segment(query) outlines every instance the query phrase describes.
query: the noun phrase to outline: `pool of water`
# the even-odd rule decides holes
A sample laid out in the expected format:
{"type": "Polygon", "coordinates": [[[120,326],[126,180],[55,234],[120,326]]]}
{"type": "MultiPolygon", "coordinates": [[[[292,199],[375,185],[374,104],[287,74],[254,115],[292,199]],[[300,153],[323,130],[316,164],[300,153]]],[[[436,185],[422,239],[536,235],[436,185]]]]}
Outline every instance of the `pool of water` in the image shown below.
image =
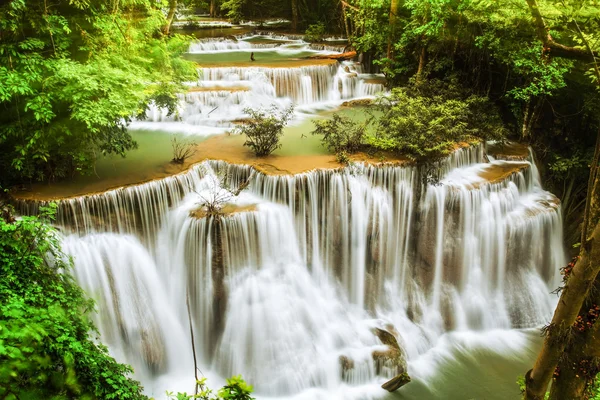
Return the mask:
{"type": "Polygon", "coordinates": [[[303,46],[298,46],[286,45],[286,46],[273,49],[247,49],[236,51],[198,54],[188,53],[184,55],[184,58],[198,63],[202,65],[208,64],[225,66],[233,63],[250,62],[250,54],[254,53],[254,60],[262,64],[267,63],[286,67],[286,62],[292,59],[302,59],[319,53],[317,52],[308,50],[303,46]]]}
{"type": "Polygon", "coordinates": [[[240,35],[249,33],[254,31],[255,27],[245,26],[217,27],[210,27],[200,28],[192,26],[187,27],[183,26],[175,27],[172,31],[176,33],[184,35],[189,35],[198,38],[198,39],[209,38],[223,37],[240,35]]]}
{"type": "MultiPolygon", "coordinates": [[[[115,155],[99,156],[92,175],[78,176],[71,180],[48,184],[35,184],[30,191],[23,192],[21,197],[50,198],[66,197],[101,191],[116,187],[142,182],[167,176],[185,170],[189,163],[182,166],[170,163],[173,156],[171,140],[175,137],[179,141],[197,144],[201,151],[205,140],[211,140],[212,136],[183,134],[175,132],[145,130],[131,130],[131,135],[138,144],[138,148],[127,152],[125,158],[115,155]]],[[[322,145],[320,137],[311,134],[315,127],[313,120],[328,118],[336,111],[360,123],[368,117],[367,109],[363,107],[344,107],[338,110],[297,112],[295,120],[285,127],[281,139],[281,147],[274,152],[273,156],[286,157],[306,156],[311,163],[310,156],[320,156],[329,154],[328,150],[322,145]]],[[[251,152],[248,148],[242,147],[245,140],[245,136],[225,134],[223,141],[219,142],[221,147],[226,146],[232,153],[251,152]]],[[[189,161],[198,162],[210,155],[200,152],[189,161]]],[[[300,161],[297,157],[292,160],[300,161]]],[[[218,150],[226,152],[224,148],[218,150]]]]}

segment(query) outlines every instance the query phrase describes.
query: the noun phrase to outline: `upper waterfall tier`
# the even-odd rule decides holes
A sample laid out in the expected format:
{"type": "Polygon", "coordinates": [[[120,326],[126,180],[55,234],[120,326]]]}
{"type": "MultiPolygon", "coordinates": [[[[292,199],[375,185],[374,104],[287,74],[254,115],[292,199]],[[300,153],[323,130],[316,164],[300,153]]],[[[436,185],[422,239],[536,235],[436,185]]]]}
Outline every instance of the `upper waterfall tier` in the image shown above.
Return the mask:
{"type": "Polygon", "coordinates": [[[203,53],[228,52],[233,50],[240,51],[260,51],[263,49],[272,49],[279,47],[277,50],[284,52],[310,51],[341,52],[347,44],[347,41],[332,41],[313,44],[305,42],[300,38],[296,37],[269,35],[250,35],[246,36],[239,36],[236,38],[228,38],[224,39],[218,38],[201,39],[191,43],[188,52],[199,54],[203,53]]]}
{"type": "Polygon", "coordinates": [[[324,64],[303,66],[291,68],[247,67],[232,67],[200,68],[199,73],[199,81],[191,84],[189,93],[179,95],[179,106],[176,113],[169,115],[166,109],[152,105],[148,108],[146,121],[135,121],[130,127],[134,129],[157,129],[189,132],[206,135],[224,132],[232,127],[233,122],[246,118],[244,108],[268,107],[275,104],[283,108],[293,103],[300,107],[313,107],[317,104],[324,104],[338,105],[345,100],[372,96],[385,89],[381,81],[373,81],[369,75],[363,75],[360,64],[345,62],[340,64],[326,60],[324,64]]]}
{"type": "Polygon", "coordinates": [[[236,50],[259,49],[270,49],[281,45],[286,42],[257,43],[241,40],[235,40],[228,39],[224,40],[204,40],[191,43],[189,49],[189,53],[203,53],[236,50]]]}

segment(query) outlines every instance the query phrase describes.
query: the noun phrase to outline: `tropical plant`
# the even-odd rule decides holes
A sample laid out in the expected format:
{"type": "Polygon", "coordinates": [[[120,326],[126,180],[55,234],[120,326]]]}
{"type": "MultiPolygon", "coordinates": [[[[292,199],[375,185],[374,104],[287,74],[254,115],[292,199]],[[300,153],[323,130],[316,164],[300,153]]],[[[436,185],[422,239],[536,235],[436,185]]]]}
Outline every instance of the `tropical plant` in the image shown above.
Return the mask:
{"type": "Polygon", "coordinates": [[[70,399],[74,398],[123,399],[148,399],[142,393],[142,386],[130,377],[132,370],[129,366],[117,363],[108,353],[107,348],[99,343],[97,330],[89,318],[94,306],[75,282],[70,272],[72,261],[61,252],[59,234],[48,224],[54,217],[56,204],[42,207],[40,217],[23,217],[15,219],[6,211],[0,221],[0,397],[4,399],[70,399]]]}
{"type": "Polygon", "coordinates": [[[194,64],[179,57],[187,48],[189,39],[177,35],[167,38],[161,33],[166,21],[158,3],[149,0],[112,2],[75,0],[64,3],[42,2],[31,0],[15,0],[2,3],[0,10],[0,105],[3,111],[0,115],[0,169],[4,172],[0,178],[5,183],[17,183],[27,180],[53,180],[89,172],[98,154],[124,154],[136,145],[126,128],[132,118],[142,116],[148,104],[153,101],[173,112],[177,100],[173,93],[181,89],[180,82],[196,77],[194,64]]]}
{"type": "Polygon", "coordinates": [[[179,393],[167,392],[168,398],[174,400],[190,400],[194,399],[209,400],[255,400],[251,395],[253,388],[245,382],[241,376],[235,376],[226,380],[226,385],[225,385],[215,393],[206,385],[206,378],[202,378],[198,379],[195,394],[179,393]]]}
{"type": "Polygon", "coordinates": [[[236,129],[237,133],[245,135],[246,139],[244,146],[250,147],[258,157],[262,157],[270,154],[277,149],[281,147],[280,141],[284,128],[293,116],[293,105],[287,108],[282,110],[273,104],[269,109],[255,109],[247,108],[243,111],[249,115],[249,119],[236,129]]]}

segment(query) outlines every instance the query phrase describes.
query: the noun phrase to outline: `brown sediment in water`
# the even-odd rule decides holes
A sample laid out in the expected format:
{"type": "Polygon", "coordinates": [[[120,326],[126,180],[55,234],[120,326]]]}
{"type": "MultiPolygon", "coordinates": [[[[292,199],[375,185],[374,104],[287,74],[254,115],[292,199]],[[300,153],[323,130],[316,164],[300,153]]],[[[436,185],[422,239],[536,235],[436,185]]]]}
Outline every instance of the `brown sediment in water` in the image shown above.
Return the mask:
{"type": "MultiPolygon", "coordinates": [[[[208,159],[221,160],[233,164],[243,164],[251,166],[260,172],[269,175],[294,175],[317,169],[336,169],[344,166],[337,162],[335,155],[331,154],[287,155],[283,156],[274,154],[264,157],[256,157],[250,149],[243,146],[243,137],[236,135],[222,135],[213,137],[198,145],[198,151],[195,156],[204,160],[208,159]]],[[[410,162],[408,158],[395,155],[394,153],[380,153],[373,155],[360,152],[349,156],[352,161],[376,164],[383,164],[404,165],[410,162]]]]}
{"type": "Polygon", "coordinates": [[[197,151],[194,156],[195,162],[207,160],[221,160],[233,164],[239,164],[250,165],[259,171],[271,175],[287,175],[300,173],[315,169],[326,169],[339,168],[340,164],[336,162],[335,156],[326,154],[281,156],[273,154],[265,157],[258,157],[248,148],[243,146],[244,138],[239,135],[219,135],[208,139],[197,146],[197,151]]]}
{"type": "Polygon", "coordinates": [[[210,63],[203,62],[201,63],[197,63],[197,66],[203,68],[217,68],[240,67],[250,67],[273,68],[273,69],[280,68],[298,68],[308,66],[332,65],[338,62],[336,60],[326,59],[293,59],[277,61],[269,60],[263,62],[259,58],[255,61],[225,62],[222,61],[210,63]]]}
{"type": "Polygon", "coordinates": [[[232,92],[249,91],[250,89],[249,87],[241,86],[228,87],[218,86],[210,86],[208,87],[190,87],[188,88],[188,92],[212,92],[221,91],[232,92]]]}
{"type": "MultiPolygon", "coordinates": [[[[243,146],[244,138],[239,135],[230,135],[226,134],[214,136],[196,145],[196,153],[182,164],[167,162],[157,170],[151,171],[144,177],[124,175],[116,178],[98,181],[92,181],[88,184],[79,186],[55,184],[34,184],[30,191],[20,190],[11,194],[14,199],[48,201],[102,193],[110,190],[137,185],[187,172],[193,165],[206,160],[219,160],[238,165],[250,165],[259,172],[269,175],[294,175],[318,169],[337,169],[345,166],[337,162],[334,154],[282,155],[273,154],[265,157],[256,157],[250,149],[243,146]]],[[[363,153],[350,154],[351,161],[369,163],[375,165],[394,165],[398,166],[410,164],[410,159],[391,153],[378,152],[374,155],[363,153]]]]}
{"type": "Polygon", "coordinates": [[[379,84],[384,85],[386,84],[386,80],[385,77],[378,77],[374,78],[370,78],[364,79],[364,82],[368,84],[379,84]]]}
{"type": "Polygon", "coordinates": [[[490,164],[482,171],[479,174],[480,177],[486,180],[486,183],[497,183],[505,180],[514,174],[529,168],[529,163],[518,163],[514,162],[508,163],[502,163],[490,164]]]}
{"type": "MultiPolygon", "coordinates": [[[[257,210],[257,204],[252,204],[241,206],[230,203],[226,203],[221,209],[219,213],[225,217],[233,215],[239,213],[248,212],[252,212],[257,210]]],[[[190,212],[190,217],[200,219],[205,218],[208,214],[204,207],[200,207],[190,212]]]]}

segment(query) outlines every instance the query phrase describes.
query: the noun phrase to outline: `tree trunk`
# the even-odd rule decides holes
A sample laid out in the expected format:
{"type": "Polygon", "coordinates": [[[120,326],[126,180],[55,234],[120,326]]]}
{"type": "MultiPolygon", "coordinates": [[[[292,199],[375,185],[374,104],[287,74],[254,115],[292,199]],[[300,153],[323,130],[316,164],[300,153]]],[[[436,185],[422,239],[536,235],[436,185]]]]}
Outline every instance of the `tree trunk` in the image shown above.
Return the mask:
{"type": "Polygon", "coordinates": [[[599,57],[599,53],[590,49],[584,49],[577,47],[569,47],[556,42],[551,35],[550,31],[547,27],[539,8],[536,0],[526,0],[527,3],[533,18],[534,24],[538,38],[543,43],[545,51],[554,56],[577,59],[588,61],[595,62],[595,57],[599,57]]]}
{"type": "MultiPolygon", "coordinates": [[[[585,210],[583,217],[580,256],[572,271],[562,292],[551,323],[548,327],[543,345],[532,370],[526,373],[526,388],[525,399],[530,400],[542,400],[558,362],[571,363],[564,366],[565,370],[573,367],[573,362],[581,362],[585,350],[595,361],[600,354],[589,354],[591,348],[597,351],[600,332],[600,322],[595,321],[588,337],[579,345],[571,343],[566,353],[565,348],[577,316],[582,311],[582,307],[600,270],[600,185],[598,172],[600,159],[600,128],[597,136],[593,161],[591,165],[588,183],[585,210]]],[[[564,46],[554,42],[546,26],[535,0],[526,0],[532,14],[539,38],[546,48],[557,50],[550,54],[573,58],[588,59],[592,61],[598,85],[600,85],[600,69],[596,60],[597,53],[592,50],[587,39],[578,26],[577,21],[573,21],[581,40],[585,45],[587,54],[581,57],[581,49],[564,46]]],[[[552,388],[555,398],[576,399],[586,387],[578,378],[567,384],[558,384],[552,388]]],[[[589,374],[590,380],[595,378],[597,370],[589,374]]],[[[569,377],[566,375],[561,381],[567,382],[569,377]]],[[[567,374],[571,372],[557,371],[567,374]]]]}
{"type": "Polygon", "coordinates": [[[417,72],[416,77],[416,82],[419,83],[422,81],[423,77],[423,72],[426,64],[427,52],[426,47],[424,44],[423,46],[420,53],[419,59],[419,63],[417,72]]]}
{"type": "Polygon", "coordinates": [[[598,370],[598,365],[600,350],[600,323],[597,319],[598,311],[597,306],[600,302],[600,280],[597,276],[594,286],[579,313],[575,328],[557,368],[550,392],[550,400],[561,400],[565,399],[582,400],[587,399],[589,385],[593,383],[598,370]],[[588,323],[594,323],[590,327],[588,323]]]}
{"type": "Polygon", "coordinates": [[[291,1],[292,13],[292,22],[291,27],[293,32],[297,32],[298,22],[298,0],[293,0],[291,1]]]}
{"type": "Polygon", "coordinates": [[[531,100],[531,98],[530,97],[525,106],[525,108],[523,114],[523,120],[522,125],[521,138],[524,139],[528,137],[529,135],[528,128],[529,124],[531,100]]]}
{"type": "Polygon", "coordinates": [[[393,41],[395,37],[395,33],[397,21],[397,17],[400,5],[400,0],[391,0],[389,21],[390,32],[388,38],[387,58],[392,60],[393,54],[393,41]]]}
{"type": "Polygon", "coordinates": [[[170,0],[169,3],[169,9],[167,17],[167,22],[163,30],[164,35],[169,35],[170,29],[171,26],[174,18],[177,6],[177,0],[170,0]]]}
{"type": "MultiPolygon", "coordinates": [[[[566,343],[574,323],[595,279],[600,271],[600,222],[596,224],[588,245],[582,244],[579,259],[574,266],[566,285],[561,294],[558,304],[551,322],[547,328],[543,345],[532,370],[528,371],[526,375],[526,400],[543,400],[549,383],[565,349],[566,343]]],[[[597,191],[593,197],[600,195],[597,191]]]]}
{"type": "Polygon", "coordinates": [[[210,0],[210,4],[209,13],[211,18],[215,18],[217,15],[217,11],[216,0],[210,0]]]}
{"type": "Polygon", "coordinates": [[[222,221],[220,216],[214,216],[212,223],[212,249],[211,270],[213,289],[212,319],[213,323],[212,330],[211,346],[215,349],[224,327],[224,318],[227,302],[227,294],[224,280],[225,278],[222,229],[222,221]]]}

